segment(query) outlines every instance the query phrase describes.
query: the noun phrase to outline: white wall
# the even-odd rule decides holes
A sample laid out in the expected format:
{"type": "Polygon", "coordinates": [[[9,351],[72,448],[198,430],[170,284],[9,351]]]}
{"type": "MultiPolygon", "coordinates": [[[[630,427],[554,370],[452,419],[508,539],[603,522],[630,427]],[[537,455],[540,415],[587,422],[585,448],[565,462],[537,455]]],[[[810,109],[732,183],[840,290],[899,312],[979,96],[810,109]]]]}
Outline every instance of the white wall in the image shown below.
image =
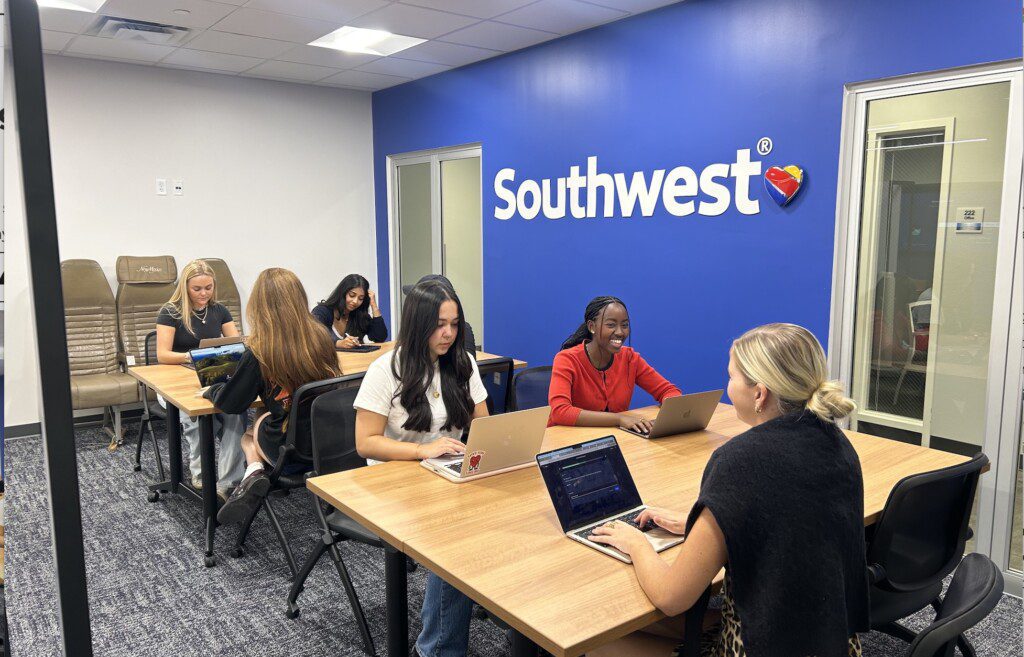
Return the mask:
{"type": "MultiPolygon", "coordinates": [[[[258,272],[271,265],[293,269],[305,285],[311,303],[326,296],[345,273],[360,272],[376,285],[370,93],[58,56],[46,56],[45,71],[61,259],[88,258],[99,261],[116,292],[114,266],[117,255],[174,255],[179,268],[195,257],[223,257],[229,265],[245,301],[258,272]],[[184,180],[184,195],[155,195],[155,179],[184,180]]],[[[39,422],[37,361],[27,276],[24,215],[14,121],[8,121],[5,141],[6,227],[7,231],[5,424],[9,426],[39,422]]]]}

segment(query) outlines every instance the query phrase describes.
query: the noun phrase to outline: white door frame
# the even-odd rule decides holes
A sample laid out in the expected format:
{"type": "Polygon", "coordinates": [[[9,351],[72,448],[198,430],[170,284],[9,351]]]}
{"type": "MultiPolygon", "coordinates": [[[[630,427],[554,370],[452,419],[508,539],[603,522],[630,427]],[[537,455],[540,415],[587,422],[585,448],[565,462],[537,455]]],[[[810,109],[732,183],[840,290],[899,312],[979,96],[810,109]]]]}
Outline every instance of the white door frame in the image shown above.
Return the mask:
{"type": "MultiPolygon", "coordinates": [[[[481,161],[481,199],[483,187],[482,177],[483,173],[482,148],[480,142],[390,155],[386,157],[387,175],[386,185],[388,204],[388,246],[391,295],[390,303],[392,323],[392,335],[397,335],[400,327],[403,296],[400,275],[400,240],[398,216],[398,166],[429,163],[431,172],[431,222],[432,246],[432,271],[444,273],[445,269],[440,187],[441,183],[440,165],[442,161],[478,157],[481,161]]],[[[481,345],[484,326],[480,326],[478,339],[481,345]]],[[[483,299],[483,272],[481,267],[481,299],[483,299]]],[[[483,230],[481,230],[481,253],[483,253],[483,230]]],[[[483,216],[481,207],[481,222],[483,216]]]]}
{"type": "Polygon", "coordinates": [[[858,246],[860,242],[861,191],[864,163],[866,105],[873,100],[999,82],[1010,82],[1010,91],[998,251],[999,267],[996,274],[986,399],[987,405],[984,450],[992,461],[992,470],[981,479],[976,536],[978,551],[987,554],[1004,571],[1007,592],[1021,595],[1021,573],[1007,570],[1021,414],[1024,353],[1022,342],[1020,279],[1024,222],[1021,209],[1024,124],[1022,60],[1003,62],[844,86],[837,201],[829,349],[830,375],[851,385],[858,246]]]}
{"type": "MultiPolygon", "coordinates": [[[[874,200],[872,206],[866,209],[858,229],[864,224],[869,225],[868,234],[874,234],[879,224],[877,197],[877,190],[884,177],[885,147],[880,145],[886,139],[936,129],[943,131],[944,141],[955,141],[955,117],[938,117],[933,119],[903,122],[869,130],[865,142],[878,145],[866,151],[866,171],[864,177],[864,192],[860,197],[874,200]]],[[[850,419],[854,429],[860,420],[922,434],[922,446],[930,446],[930,415],[933,393],[934,379],[929,376],[925,380],[924,400],[921,419],[859,408],[850,419]]],[[[873,281],[878,255],[877,245],[861,245],[861,255],[864,259],[856,292],[858,306],[865,308],[870,305],[876,291],[866,283],[873,281]]],[[[947,217],[952,165],[952,146],[946,143],[942,148],[938,217],[947,217]]],[[[870,315],[863,312],[860,321],[854,316],[854,353],[870,355],[872,340],[870,315]]],[[[870,357],[863,358],[858,372],[851,372],[849,389],[857,399],[866,399],[869,391],[870,357]]],[[[930,326],[938,328],[941,291],[941,276],[933,276],[932,297],[936,302],[931,304],[930,326]]],[[[933,272],[941,272],[944,258],[945,241],[937,230],[933,272]]],[[[934,348],[928,352],[928,371],[932,371],[935,353],[934,348]]],[[[936,336],[931,338],[934,345],[936,336]]]]}

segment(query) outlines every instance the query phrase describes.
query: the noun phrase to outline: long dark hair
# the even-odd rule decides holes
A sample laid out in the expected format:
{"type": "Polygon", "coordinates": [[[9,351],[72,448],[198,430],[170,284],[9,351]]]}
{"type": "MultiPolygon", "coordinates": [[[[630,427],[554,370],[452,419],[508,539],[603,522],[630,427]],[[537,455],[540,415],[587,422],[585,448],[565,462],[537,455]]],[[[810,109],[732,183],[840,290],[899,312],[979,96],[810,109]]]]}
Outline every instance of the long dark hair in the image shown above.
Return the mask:
{"type": "Polygon", "coordinates": [[[416,285],[407,295],[403,305],[400,329],[395,347],[396,355],[391,364],[393,374],[401,383],[396,395],[409,416],[402,429],[423,432],[431,430],[432,417],[427,396],[433,376],[433,367],[428,340],[436,329],[441,305],[447,301],[454,301],[458,309],[459,324],[455,339],[448,352],[438,358],[443,400],[447,413],[447,422],[441,429],[464,428],[469,425],[474,405],[469,390],[469,381],[473,372],[472,363],[464,345],[464,315],[460,300],[453,289],[437,281],[427,281],[416,285]]]}
{"type": "Polygon", "coordinates": [[[349,274],[343,278],[339,284],[325,300],[320,301],[320,304],[327,306],[333,311],[335,320],[341,318],[346,313],[346,298],[349,291],[355,288],[364,288],[365,297],[361,305],[349,313],[346,331],[349,335],[360,338],[366,335],[370,323],[369,310],[370,300],[369,296],[370,286],[366,278],[358,274],[349,274]]]}
{"type": "Polygon", "coordinates": [[[626,310],[625,304],[619,298],[612,296],[600,296],[594,298],[587,304],[584,315],[584,321],[563,343],[561,347],[562,350],[568,349],[580,344],[591,337],[591,333],[588,327],[589,321],[595,321],[600,324],[599,316],[602,316],[607,307],[613,304],[621,305],[626,310]]]}

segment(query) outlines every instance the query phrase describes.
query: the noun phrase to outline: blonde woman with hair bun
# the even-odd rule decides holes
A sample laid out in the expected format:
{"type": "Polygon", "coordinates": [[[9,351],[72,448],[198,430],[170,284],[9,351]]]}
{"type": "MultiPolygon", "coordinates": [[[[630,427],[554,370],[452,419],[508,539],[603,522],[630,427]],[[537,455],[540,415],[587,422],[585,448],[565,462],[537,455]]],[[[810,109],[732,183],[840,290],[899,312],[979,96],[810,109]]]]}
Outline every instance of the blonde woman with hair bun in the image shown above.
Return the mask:
{"type": "MultiPolygon", "coordinates": [[[[662,559],[638,530],[620,521],[600,527],[592,538],[630,554],[639,583],[654,605],[672,618],[690,608],[722,567],[726,569],[720,632],[711,654],[717,657],[772,655],[860,656],[861,648],[857,633],[869,630],[863,515],[863,482],[858,455],[836,422],[856,409],[838,382],[828,380],[824,350],[816,338],[804,327],[778,323],[752,328],[734,341],[729,351],[728,392],[738,418],[752,428],[723,444],[712,455],[704,471],[699,497],[689,513],[649,507],[636,520],[641,527],[649,521],[688,538],[672,563],[662,559]]],[[[673,644],[633,635],[594,654],[670,655],[673,644]]],[[[649,631],[665,635],[665,622],[649,631]]],[[[680,619],[670,618],[668,627],[678,627],[680,619]]]]}

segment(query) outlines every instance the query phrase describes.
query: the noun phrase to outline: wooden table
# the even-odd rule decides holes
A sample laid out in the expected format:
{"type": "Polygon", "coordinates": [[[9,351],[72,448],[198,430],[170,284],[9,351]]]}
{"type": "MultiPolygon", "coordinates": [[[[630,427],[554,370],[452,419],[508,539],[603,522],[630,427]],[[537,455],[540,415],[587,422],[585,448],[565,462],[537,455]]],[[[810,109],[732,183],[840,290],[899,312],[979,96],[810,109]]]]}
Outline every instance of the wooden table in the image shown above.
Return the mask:
{"type": "MultiPolygon", "coordinates": [[[[210,567],[216,564],[213,548],[217,523],[218,499],[216,493],[217,470],[214,449],[213,414],[218,411],[211,402],[198,394],[200,387],[195,371],[180,365],[151,365],[128,368],[128,373],[167,401],[167,418],[168,450],[170,457],[170,479],[150,485],[149,501],[158,502],[161,492],[179,494],[202,504],[206,533],[205,566],[210,567]],[[181,412],[199,420],[202,491],[198,492],[182,481],[180,419],[181,412]]],[[[338,352],[338,360],[343,374],[356,374],[365,372],[373,361],[395,347],[393,342],[381,343],[381,350],[362,353],[338,352]]],[[[503,357],[483,352],[476,352],[477,362],[482,363],[503,357]]],[[[519,369],[526,366],[525,362],[513,359],[513,367],[519,369]]]]}
{"type": "MultiPolygon", "coordinates": [[[[565,537],[537,468],[530,468],[455,486],[412,462],[392,462],[311,479],[309,489],[384,539],[398,557],[387,556],[389,654],[408,655],[407,611],[397,604],[405,599],[404,553],[411,556],[510,625],[518,634],[513,642],[513,654],[534,654],[538,645],[557,657],[574,657],[663,618],[641,589],[631,567],[565,537]]],[[[610,428],[551,427],[546,431],[544,451],[611,434],[617,438],[644,503],[687,511],[696,500],[703,471],[713,450],[745,429],[730,405],[720,404],[707,430],[652,441],[610,428]]],[[[965,462],[965,457],[853,432],[847,432],[861,460],[865,484],[865,525],[875,522],[893,487],[902,477],[965,462]]],[[[677,546],[664,553],[670,559],[681,549],[677,546]]],[[[656,406],[641,411],[654,418],[656,406]]]]}

